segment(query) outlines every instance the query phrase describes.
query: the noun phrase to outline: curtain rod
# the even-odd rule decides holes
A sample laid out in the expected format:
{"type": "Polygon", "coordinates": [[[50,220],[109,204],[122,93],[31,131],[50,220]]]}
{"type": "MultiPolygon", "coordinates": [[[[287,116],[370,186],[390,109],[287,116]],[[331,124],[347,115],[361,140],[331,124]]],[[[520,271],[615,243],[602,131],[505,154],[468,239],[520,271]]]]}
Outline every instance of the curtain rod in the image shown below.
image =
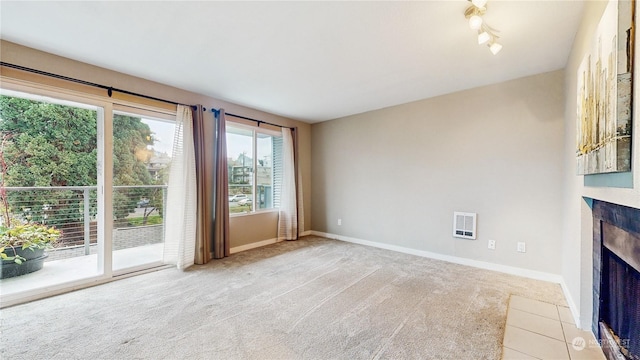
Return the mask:
{"type": "MultiPolygon", "coordinates": [[[[50,77],[63,80],[90,86],[107,90],[108,97],[112,97],[114,91],[125,94],[176,105],[182,105],[189,106],[193,109],[198,108],[194,105],[186,105],[173,101],[150,96],[116,88],[78,79],[56,74],[51,73],[10,63],[0,62],[0,65],[7,67],[50,77]]],[[[259,127],[261,123],[283,128],[288,127],[263,121],[230,113],[225,113],[227,115],[256,122],[259,127]]],[[[220,112],[212,107],[211,111],[216,112],[220,112]]],[[[295,130],[292,126],[288,128],[295,130]]],[[[203,111],[207,111],[204,107],[203,111]]]]}
{"type": "MultiPolygon", "coordinates": [[[[277,127],[284,128],[288,128],[295,131],[295,128],[276,124],[264,121],[251,118],[243,116],[225,112],[225,115],[233,116],[234,117],[256,122],[259,128],[260,124],[265,124],[277,127]]],[[[219,113],[220,110],[216,110],[215,108],[211,108],[210,110],[215,113],[219,113]]]]}
{"type": "Polygon", "coordinates": [[[108,97],[112,97],[114,91],[129,95],[135,96],[148,99],[167,103],[175,105],[182,105],[194,107],[193,105],[187,105],[183,104],[173,101],[150,96],[129,91],[108,86],[87,81],[51,73],[14,64],[4,62],[0,62],[0,65],[3,66],[15,69],[33,73],[59,79],[107,90],[108,97]]]}

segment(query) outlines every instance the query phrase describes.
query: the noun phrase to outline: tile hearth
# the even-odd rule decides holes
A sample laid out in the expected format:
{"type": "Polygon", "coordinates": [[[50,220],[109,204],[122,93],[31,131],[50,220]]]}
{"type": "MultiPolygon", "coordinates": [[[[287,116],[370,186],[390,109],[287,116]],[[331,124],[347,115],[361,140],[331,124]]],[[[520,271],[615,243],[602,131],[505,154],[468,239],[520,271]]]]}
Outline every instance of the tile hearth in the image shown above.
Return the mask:
{"type": "Polygon", "coordinates": [[[599,345],[591,332],[578,329],[574,322],[570,309],[566,306],[547,303],[513,295],[510,299],[503,343],[503,360],[522,359],[565,359],[576,360],[591,359],[604,360],[605,358],[599,345]]]}

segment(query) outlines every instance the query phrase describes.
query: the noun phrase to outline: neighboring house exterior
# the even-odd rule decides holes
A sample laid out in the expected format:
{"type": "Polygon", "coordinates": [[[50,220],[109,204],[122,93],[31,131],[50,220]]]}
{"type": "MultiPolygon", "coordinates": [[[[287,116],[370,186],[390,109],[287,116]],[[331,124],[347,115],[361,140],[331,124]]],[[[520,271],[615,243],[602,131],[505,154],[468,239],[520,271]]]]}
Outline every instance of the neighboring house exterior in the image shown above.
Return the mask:
{"type": "Polygon", "coordinates": [[[169,167],[171,162],[171,158],[165,153],[156,153],[150,159],[147,165],[147,169],[152,178],[157,181],[162,179],[163,175],[167,171],[162,171],[169,167]]]}

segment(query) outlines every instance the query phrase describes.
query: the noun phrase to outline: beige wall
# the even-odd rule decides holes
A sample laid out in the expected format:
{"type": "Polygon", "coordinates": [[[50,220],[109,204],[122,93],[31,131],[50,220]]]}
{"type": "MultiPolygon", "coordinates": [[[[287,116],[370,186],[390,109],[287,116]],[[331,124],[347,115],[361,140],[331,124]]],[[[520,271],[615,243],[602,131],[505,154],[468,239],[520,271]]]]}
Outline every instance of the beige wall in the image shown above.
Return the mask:
{"type": "MultiPolygon", "coordinates": [[[[633,207],[640,208],[640,147],[637,141],[633,141],[632,167],[633,171],[633,188],[595,187],[584,186],[584,176],[575,176],[575,150],[577,87],[577,71],[582,60],[589,48],[598,23],[607,3],[600,1],[587,1],[585,7],[582,22],[575,39],[571,54],[566,67],[565,75],[566,93],[565,115],[564,166],[567,170],[564,179],[564,219],[562,249],[562,275],[565,281],[573,307],[579,312],[581,327],[585,329],[590,328],[592,308],[592,212],[583,198],[597,199],[633,207]]],[[[640,126],[637,102],[633,105],[634,111],[633,117],[634,121],[633,138],[640,139],[640,126]]],[[[635,69],[639,69],[638,55],[640,48],[636,47],[635,69]]],[[[638,94],[637,80],[634,91],[638,94]]]]}
{"type": "MultiPolygon", "coordinates": [[[[311,126],[305,123],[263,112],[202,95],[102,68],[39,51],[2,40],[0,44],[0,59],[5,62],[105,85],[155,97],[187,104],[202,104],[206,107],[224,108],[227,112],[258,119],[277,124],[298,127],[300,168],[303,188],[304,216],[305,230],[311,227],[311,203],[310,150],[311,126]]],[[[258,214],[234,217],[230,218],[231,236],[231,247],[234,247],[276,238],[276,230],[277,214],[271,213],[258,214]]],[[[44,78],[38,80],[50,85],[62,86],[76,88],[71,84],[44,78]]],[[[14,74],[18,72],[6,70],[3,66],[1,75],[14,74]]],[[[212,133],[212,127],[208,130],[212,133]]]]}
{"type": "Polygon", "coordinates": [[[562,224],[561,200],[564,102],[563,71],[558,71],[456,93],[312,125],[313,230],[386,244],[557,274],[561,272],[559,247],[562,224]],[[478,212],[478,240],[465,240],[451,237],[453,211],[478,212]],[[516,253],[517,241],[526,241],[527,253],[516,253]],[[487,250],[488,239],[497,240],[496,250],[487,250]],[[340,217],[343,225],[336,225],[340,217]]]}

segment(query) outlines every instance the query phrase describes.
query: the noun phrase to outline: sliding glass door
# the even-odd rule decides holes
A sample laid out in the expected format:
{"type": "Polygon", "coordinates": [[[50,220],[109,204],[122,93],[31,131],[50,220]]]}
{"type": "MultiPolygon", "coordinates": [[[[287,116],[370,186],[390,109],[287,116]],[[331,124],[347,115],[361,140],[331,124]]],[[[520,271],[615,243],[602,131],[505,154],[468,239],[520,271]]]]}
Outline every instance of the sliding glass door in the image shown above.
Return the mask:
{"type": "MultiPolygon", "coordinates": [[[[104,107],[81,102],[2,89],[0,93],[0,207],[1,247],[3,251],[1,290],[3,295],[32,291],[65,283],[71,283],[105,274],[98,259],[102,257],[98,243],[98,234],[103,226],[97,215],[100,207],[105,205],[98,195],[99,172],[99,125],[104,123],[104,107]],[[41,270],[30,272],[33,268],[32,260],[16,254],[16,250],[38,237],[25,234],[46,231],[60,235],[55,243],[50,244],[43,256],[41,270]]],[[[26,254],[35,253],[37,249],[28,248],[26,254]]]]}
{"type": "Polygon", "coordinates": [[[164,245],[164,225],[168,175],[172,157],[172,144],[175,122],[136,113],[133,109],[128,112],[116,111],[113,116],[113,214],[114,218],[112,236],[113,268],[116,273],[134,270],[162,264],[164,245]]]}
{"type": "Polygon", "coordinates": [[[168,174],[171,163],[175,115],[128,108],[93,99],[16,85],[10,89],[0,89],[0,252],[2,256],[0,295],[4,306],[28,297],[39,297],[97,281],[105,281],[122,274],[163,265],[165,209],[168,174]],[[47,247],[39,259],[42,268],[36,270],[31,259],[21,257],[14,249],[25,244],[7,243],[7,239],[26,228],[31,235],[41,230],[48,234],[60,234],[56,242],[47,247]]]}

